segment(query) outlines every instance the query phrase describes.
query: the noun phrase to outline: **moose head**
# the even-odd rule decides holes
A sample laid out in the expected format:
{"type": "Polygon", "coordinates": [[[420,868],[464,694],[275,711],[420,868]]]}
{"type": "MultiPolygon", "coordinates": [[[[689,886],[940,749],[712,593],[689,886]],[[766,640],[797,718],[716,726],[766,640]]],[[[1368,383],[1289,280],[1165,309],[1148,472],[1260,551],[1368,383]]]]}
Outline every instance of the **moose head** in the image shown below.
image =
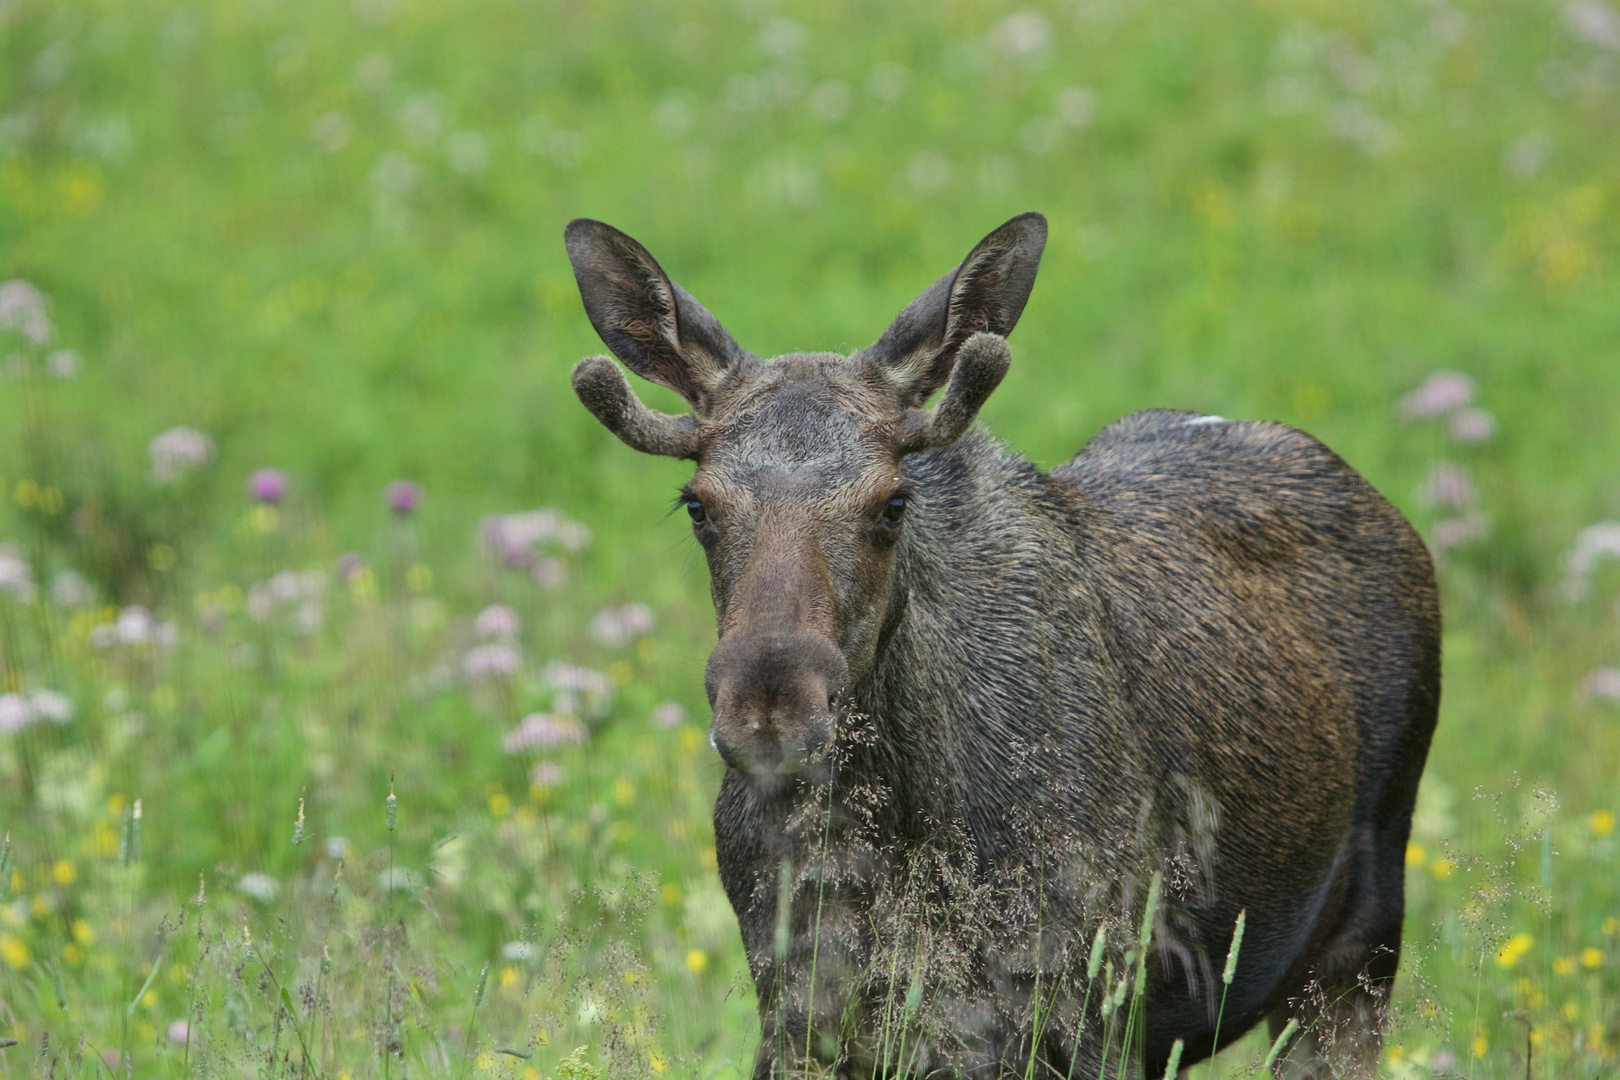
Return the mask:
{"type": "Polygon", "coordinates": [[[821,759],[832,743],[840,701],[869,671],[906,598],[895,585],[896,552],[905,544],[907,506],[925,494],[910,490],[900,464],[906,455],[952,444],[965,433],[1012,359],[1006,340],[1026,305],[1047,236],[1044,216],[1027,212],[985,236],[963,261],[906,306],[874,345],[851,354],[795,353],[764,361],[740,347],[710,313],[670,278],[640,243],[602,222],[578,218],[565,229],[566,246],[587,314],[608,348],[630,370],[681,395],[692,411],[680,417],[652,411],[638,399],[620,368],[606,356],[591,356],[574,367],[572,385],[587,409],[626,444],[645,453],[693,460],[697,471],[679,495],[708,561],[720,642],[707,663],[706,688],[713,715],[711,741],[729,767],[760,776],[794,773],[821,759]],[[946,390],[933,409],[924,405],[942,387],[946,390]]]}

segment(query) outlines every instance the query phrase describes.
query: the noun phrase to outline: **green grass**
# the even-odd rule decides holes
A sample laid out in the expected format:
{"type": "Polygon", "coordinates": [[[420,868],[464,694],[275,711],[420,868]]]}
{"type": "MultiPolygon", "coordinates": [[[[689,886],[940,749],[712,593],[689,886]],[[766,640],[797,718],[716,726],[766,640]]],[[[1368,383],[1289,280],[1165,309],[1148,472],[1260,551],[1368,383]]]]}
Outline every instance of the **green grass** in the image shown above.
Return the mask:
{"type": "MultiPolygon", "coordinates": [[[[715,874],[707,812],[722,769],[703,738],[702,663],[713,637],[701,558],[667,507],[684,466],[634,455],[593,422],[566,388],[569,365],[600,348],[580,310],[560,240],[567,219],[594,215],[632,232],[754,352],[859,347],[992,226],[1027,208],[1049,215],[1052,243],[986,422],[1035,461],[1055,465],[1116,416],[1155,405],[1289,421],[1324,438],[1431,534],[1444,516],[1418,496],[1435,459],[1457,461],[1472,479],[1489,532],[1445,555],[1445,703],[1416,828],[1391,1075],[1428,1075],[1449,1054],[1470,1077],[1521,1075],[1529,1039],[1539,1075],[1610,1075],[1620,1064],[1619,706],[1578,692],[1589,671],[1620,665],[1620,572],[1601,563],[1583,600],[1564,599],[1565,560],[1583,526],[1620,516],[1620,78],[1615,55],[1558,3],[1033,3],[1014,21],[990,4],[417,2],[39,3],[0,4],[0,280],[24,279],[46,293],[55,334],[43,346],[0,328],[0,540],[31,568],[34,599],[0,588],[0,693],[63,692],[74,717],[0,737],[0,815],[14,869],[0,887],[1,1075],[91,1074],[96,1055],[123,1050],[137,1075],[304,1075],[440,1075],[745,1074],[758,1030],[740,944],[715,874]],[[611,699],[582,703],[591,737],[547,754],[563,778],[533,786],[534,750],[509,756],[499,741],[526,713],[555,707],[543,666],[554,657],[613,674],[611,699]],[[592,531],[559,587],[540,586],[477,547],[482,516],[553,505],[592,531]],[[1441,419],[1402,423],[1394,404],[1438,368],[1467,372],[1498,427],[1487,443],[1455,444],[1441,419]],[[496,601],[520,613],[517,676],[473,685],[459,673],[477,611],[496,601]],[[244,610],[251,587],[286,569],[320,573],[322,624],[300,633],[293,601],[259,623],[244,610]],[[218,455],[177,485],[153,483],[147,443],[176,424],[207,432],[218,455]],[[173,647],[91,643],[131,603],[176,624],[173,647]],[[645,640],[614,648],[586,632],[594,611],[633,600],[656,614],[645,640]],[[252,509],[245,478],[267,465],[289,473],[292,493],[274,516],[252,509]],[[400,476],[424,485],[422,510],[406,521],[381,508],[382,485],[400,476]],[[50,585],[68,569],[87,576],[92,595],[64,607],[50,585]],[[76,376],[53,378],[46,358],[64,347],[82,357],[76,376]],[[331,569],[343,552],[361,554],[369,572],[343,581],[331,569]],[[664,700],[687,707],[682,726],[649,721],[664,700]],[[280,887],[269,901],[241,888],[257,872],[280,887]],[[141,799],[139,859],[121,836],[141,799]],[[384,822],[391,775],[399,828],[384,822]],[[301,793],[306,837],[291,843],[301,793]],[[189,1047],[168,1031],[191,1016],[189,1047]]],[[[1269,1048],[1257,1034],[1219,1065],[1237,1071],[1269,1048]]]]}

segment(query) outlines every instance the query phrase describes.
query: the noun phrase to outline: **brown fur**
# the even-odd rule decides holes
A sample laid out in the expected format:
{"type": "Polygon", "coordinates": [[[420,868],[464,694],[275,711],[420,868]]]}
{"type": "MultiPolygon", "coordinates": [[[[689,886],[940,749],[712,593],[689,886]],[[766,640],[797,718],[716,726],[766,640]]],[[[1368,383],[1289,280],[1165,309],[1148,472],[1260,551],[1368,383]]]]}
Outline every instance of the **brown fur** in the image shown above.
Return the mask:
{"type": "Polygon", "coordinates": [[[776,1076],[815,1059],[847,1075],[1094,1075],[1118,1054],[1084,969],[1092,934],[1101,926],[1112,963],[1125,972],[1148,875],[1165,874],[1145,987],[1141,1065],[1156,1075],[1179,1037],[1187,1065],[1212,1052],[1222,965],[1236,914],[1246,909],[1249,926],[1219,1029],[1223,1045],[1263,1018],[1306,1020],[1290,1068],[1363,1075],[1377,1064],[1383,1000],[1399,954],[1406,833],[1439,699],[1439,614],[1429,554],[1399,512],[1321,443],[1289,427],[1148,411],[1110,425],[1069,462],[1043,474],[969,425],[1011,360],[1004,340],[1024,307],[1045,238],[1045,219],[1026,214],[997,230],[902,313],[874,347],[851,355],[797,354],[766,363],[746,353],[629,238],[593,221],[569,226],[569,250],[591,320],[627,366],[682,393],[692,417],[652,414],[601,357],[581,362],[574,381],[589,409],[634,448],[697,461],[687,492],[709,565],[720,640],[707,671],[714,743],[729,766],[714,813],[720,869],[756,980],[764,1034],[755,1076],[776,1076]],[[920,408],[947,381],[937,409],[920,408]]]}

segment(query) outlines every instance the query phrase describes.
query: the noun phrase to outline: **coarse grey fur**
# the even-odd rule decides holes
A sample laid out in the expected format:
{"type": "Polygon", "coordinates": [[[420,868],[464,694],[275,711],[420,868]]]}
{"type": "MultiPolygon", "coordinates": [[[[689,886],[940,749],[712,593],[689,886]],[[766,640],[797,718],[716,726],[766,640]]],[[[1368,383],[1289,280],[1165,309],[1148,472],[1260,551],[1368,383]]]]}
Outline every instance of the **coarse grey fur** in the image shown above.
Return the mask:
{"type": "Polygon", "coordinates": [[[707,670],[715,744],[728,765],[714,813],[719,865],[758,988],[763,1033],[757,1079],[813,1068],[845,1075],[1065,1076],[1162,1071],[1176,1038],[1194,1063],[1265,1018],[1277,1033],[1291,1016],[1305,1024],[1278,1070],[1305,1075],[1371,1075],[1379,1056],[1385,996],[1398,964],[1406,835],[1439,700],[1439,615],[1430,556],[1401,514],[1325,446],[1290,427],[1161,410],[1136,414],[1104,429],[1073,460],[1044,473],[969,425],[1011,361],[1005,339],[1025,306],[1045,238],[1045,219],[1025,214],[1001,227],[901,313],[875,346],[852,355],[796,354],[765,363],[745,351],[631,239],[595,221],[570,224],[567,245],[592,322],[626,366],[683,394],[693,414],[674,418],[645,409],[608,358],[582,360],[574,383],[587,407],[634,448],[696,461],[685,496],[710,567],[720,640],[707,670]],[[1121,1018],[1101,1005],[1117,987],[1136,993],[1131,961],[1150,876],[1165,881],[1126,1054],[1121,1018]],[[1239,911],[1248,927],[1222,1012],[1220,973],[1239,911]],[[1099,933],[1108,975],[1086,974],[1099,933]]]}

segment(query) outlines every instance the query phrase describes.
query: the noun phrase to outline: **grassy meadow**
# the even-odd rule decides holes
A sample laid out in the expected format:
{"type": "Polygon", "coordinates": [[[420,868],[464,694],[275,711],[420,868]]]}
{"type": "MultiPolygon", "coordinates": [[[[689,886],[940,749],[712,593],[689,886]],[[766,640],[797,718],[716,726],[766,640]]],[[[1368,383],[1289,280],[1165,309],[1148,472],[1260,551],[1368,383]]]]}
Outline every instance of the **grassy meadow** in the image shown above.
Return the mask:
{"type": "MultiPolygon", "coordinates": [[[[570,217],[597,216],[634,234],[755,353],[855,348],[1008,216],[1038,208],[1053,227],[1041,277],[1013,340],[1014,367],[982,417],[1010,445],[1050,467],[1119,415],[1159,405],[1295,423],[1324,439],[1406,512],[1437,551],[1445,606],[1445,701],[1410,847],[1406,946],[1385,1070],[1392,1078],[1620,1075],[1620,530],[1620,448],[1620,14],[1611,0],[1479,0],[914,2],[427,0],[0,1],[0,833],[0,1076],[547,1077],[747,1076],[759,1030],[741,942],[717,878],[709,809],[723,769],[707,743],[702,668],[714,636],[703,562],[671,500],[690,466],[634,454],[594,422],[567,388],[572,362],[601,348],[581,310],[560,237],[570,217]]],[[[1223,1054],[1209,1075],[1249,1075],[1267,1047],[1259,1034],[1223,1054]]],[[[674,394],[639,383],[648,404],[675,411],[674,394]]]]}

